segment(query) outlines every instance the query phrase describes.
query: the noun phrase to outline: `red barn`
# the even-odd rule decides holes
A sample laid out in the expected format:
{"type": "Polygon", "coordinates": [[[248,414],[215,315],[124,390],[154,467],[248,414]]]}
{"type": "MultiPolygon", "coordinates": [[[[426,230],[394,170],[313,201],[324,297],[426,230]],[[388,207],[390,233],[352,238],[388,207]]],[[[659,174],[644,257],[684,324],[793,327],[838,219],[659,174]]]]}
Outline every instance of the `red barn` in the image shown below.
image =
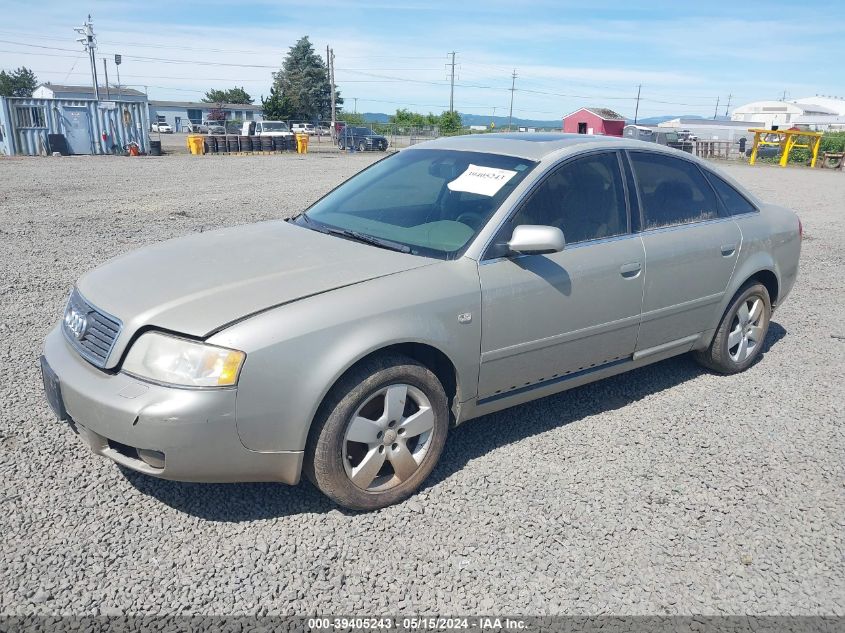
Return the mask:
{"type": "Polygon", "coordinates": [[[614,111],[607,108],[584,107],[568,115],[563,118],[563,131],[567,133],[592,134],[622,137],[626,119],[614,111]]]}

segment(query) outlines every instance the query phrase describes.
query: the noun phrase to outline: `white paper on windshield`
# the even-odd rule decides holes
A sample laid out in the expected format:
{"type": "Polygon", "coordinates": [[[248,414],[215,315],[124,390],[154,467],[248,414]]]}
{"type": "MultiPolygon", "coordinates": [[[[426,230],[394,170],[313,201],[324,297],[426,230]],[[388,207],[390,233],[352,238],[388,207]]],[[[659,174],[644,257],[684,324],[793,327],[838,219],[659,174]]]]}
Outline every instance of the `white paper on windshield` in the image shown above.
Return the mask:
{"type": "Polygon", "coordinates": [[[447,185],[451,191],[472,193],[487,196],[493,196],[518,172],[510,170],[501,169],[470,164],[464,173],[447,185]]]}

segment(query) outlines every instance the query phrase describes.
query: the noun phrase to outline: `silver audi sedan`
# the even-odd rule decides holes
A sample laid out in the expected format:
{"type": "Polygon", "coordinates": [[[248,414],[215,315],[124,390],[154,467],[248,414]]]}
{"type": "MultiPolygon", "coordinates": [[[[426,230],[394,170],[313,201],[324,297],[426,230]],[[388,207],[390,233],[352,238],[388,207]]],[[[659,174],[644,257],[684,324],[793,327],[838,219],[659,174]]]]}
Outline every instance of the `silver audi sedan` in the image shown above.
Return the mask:
{"type": "Polygon", "coordinates": [[[189,235],[123,255],[82,276],[70,294],[63,318],[46,339],[41,364],[46,396],[54,411],[97,453],[136,471],[168,479],[209,482],[272,481],[297,484],[303,470],[316,486],[338,504],[352,509],[374,509],[398,502],[414,492],[434,468],[452,426],[483,415],[688,352],[713,371],[730,374],[748,369],[760,355],[773,309],[784,301],[797,279],[802,227],[794,212],[760,200],[711,165],[684,153],[639,141],[581,135],[493,134],[438,139],[403,150],[368,167],[294,218],[189,235]]]}

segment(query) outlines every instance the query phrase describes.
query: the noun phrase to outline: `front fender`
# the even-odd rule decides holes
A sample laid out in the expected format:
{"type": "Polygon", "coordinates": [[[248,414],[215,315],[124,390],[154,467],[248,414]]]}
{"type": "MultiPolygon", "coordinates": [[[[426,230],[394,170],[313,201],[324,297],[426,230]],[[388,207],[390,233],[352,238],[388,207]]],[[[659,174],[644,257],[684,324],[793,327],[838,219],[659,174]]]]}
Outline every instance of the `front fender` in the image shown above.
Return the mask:
{"type": "Polygon", "coordinates": [[[426,344],[443,352],[455,365],[459,391],[464,399],[475,397],[477,389],[481,331],[481,300],[476,261],[465,258],[390,275],[301,300],[255,316],[232,326],[212,337],[209,342],[246,351],[247,357],[238,383],[236,409],[238,433],[245,447],[259,451],[304,450],[312,420],[320,404],[332,386],[349,367],[368,354],[394,344],[412,342],[426,344]],[[470,323],[458,323],[458,314],[472,314],[470,323]]]}

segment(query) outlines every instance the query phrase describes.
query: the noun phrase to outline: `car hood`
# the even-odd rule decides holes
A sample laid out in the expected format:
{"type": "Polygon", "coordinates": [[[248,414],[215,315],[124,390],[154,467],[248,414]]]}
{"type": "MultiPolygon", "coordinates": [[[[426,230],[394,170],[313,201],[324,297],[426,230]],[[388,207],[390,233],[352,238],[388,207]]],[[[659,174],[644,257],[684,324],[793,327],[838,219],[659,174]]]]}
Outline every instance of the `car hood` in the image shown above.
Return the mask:
{"type": "Polygon", "coordinates": [[[111,360],[120,356],[120,350],[139,328],[151,326],[202,338],[235,321],[270,308],[353,284],[431,264],[431,259],[387,250],[310,230],[280,220],[199,233],[149,246],[116,258],[84,275],[76,286],[90,304],[121,320],[123,329],[111,360]]]}

